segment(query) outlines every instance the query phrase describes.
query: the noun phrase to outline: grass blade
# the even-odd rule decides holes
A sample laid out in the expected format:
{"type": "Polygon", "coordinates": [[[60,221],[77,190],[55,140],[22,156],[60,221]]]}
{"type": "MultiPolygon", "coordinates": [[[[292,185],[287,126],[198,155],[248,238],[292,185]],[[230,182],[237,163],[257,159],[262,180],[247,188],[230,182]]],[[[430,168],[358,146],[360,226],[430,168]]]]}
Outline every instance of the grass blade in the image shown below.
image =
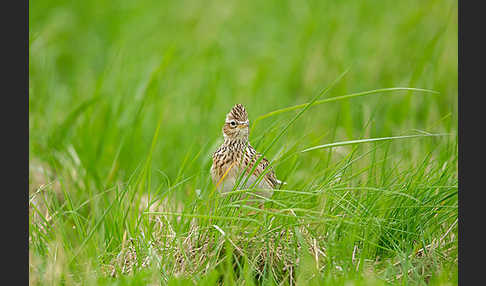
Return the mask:
{"type": "Polygon", "coordinates": [[[414,135],[396,136],[390,137],[372,138],[356,140],[344,141],[320,145],[308,148],[301,151],[300,150],[301,153],[315,150],[320,149],[330,148],[334,147],[350,145],[358,144],[375,142],[392,140],[401,139],[411,138],[424,137],[433,137],[450,135],[452,134],[423,134],[419,135],[414,135]]]}
{"type": "Polygon", "coordinates": [[[311,104],[311,106],[325,103],[338,101],[358,97],[373,94],[377,94],[385,92],[400,91],[418,91],[422,92],[429,93],[439,94],[439,92],[432,90],[417,88],[397,87],[392,88],[385,88],[366,91],[339,96],[320,100],[316,100],[315,102],[306,103],[292,106],[272,111],[256,118],[252,126],[252,131],[255,127],[257,122],[266,118],[302,108],[308,108],[307,105],[311,104]]]}

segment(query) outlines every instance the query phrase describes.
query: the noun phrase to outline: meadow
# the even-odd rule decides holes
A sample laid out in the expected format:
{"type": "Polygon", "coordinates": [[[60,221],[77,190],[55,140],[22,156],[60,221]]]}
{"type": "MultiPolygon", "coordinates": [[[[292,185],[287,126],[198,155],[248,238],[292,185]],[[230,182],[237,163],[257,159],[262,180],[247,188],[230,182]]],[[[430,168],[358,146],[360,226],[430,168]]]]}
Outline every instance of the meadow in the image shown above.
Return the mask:
{"type": "Polygon", "coordinates": [[[45,0],[29,2],[29,279],[31,285],[456,285],[458,277],[458,251],[457,98],[458,94],[457,1],[276,1],[151,1],[73,1],[45,0]],[[221,128],[227,113],[237,102],[245,105],[250,119],[250,143],[270,160],[278,178],[287,183],[260,207],[241,202],[240,195],[253,190],[237,190],[224,197],[217,192],[210,178],[211,155],[222,142],[221,128]]]}

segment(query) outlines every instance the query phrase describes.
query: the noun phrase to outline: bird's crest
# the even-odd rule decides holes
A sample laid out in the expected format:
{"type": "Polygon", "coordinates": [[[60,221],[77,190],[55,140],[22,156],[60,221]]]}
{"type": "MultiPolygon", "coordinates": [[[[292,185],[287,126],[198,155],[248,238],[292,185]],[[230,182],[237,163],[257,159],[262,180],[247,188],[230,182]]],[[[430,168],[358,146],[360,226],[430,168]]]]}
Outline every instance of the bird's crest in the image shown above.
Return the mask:
{"type": "Polygon", "coordinates": [[[227,115],[226,120],[228,121],[233,119],[240,122],[246,122],[248,119],[248,115],[246,110],[242,104],[236,104],[227,115]]]}

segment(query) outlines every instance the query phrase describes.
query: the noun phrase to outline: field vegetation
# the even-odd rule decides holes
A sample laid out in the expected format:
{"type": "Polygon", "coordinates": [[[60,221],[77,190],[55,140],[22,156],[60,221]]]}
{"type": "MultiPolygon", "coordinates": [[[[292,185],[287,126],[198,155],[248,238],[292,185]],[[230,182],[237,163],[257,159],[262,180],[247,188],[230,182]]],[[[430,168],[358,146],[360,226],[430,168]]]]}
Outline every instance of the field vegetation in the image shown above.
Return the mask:
{"type": "Polygon", "coordinates": [[[457,284],[457,211],[458,205],[457,146],[457,1],[253,1],[151,1],[72,1],[46,0],[29,2],[29,268],[31,285],[453,285],[457,284]],[[269,159],[279,179],[288,182],[260,207],[242,202],[241,194],[252,190],[237,190],[226,196],[219,195],[209,176],[212,154],[222,141],[221,129],[227,112],[237,103],[245,104],[250,120],[250,143],[269,159]]]}

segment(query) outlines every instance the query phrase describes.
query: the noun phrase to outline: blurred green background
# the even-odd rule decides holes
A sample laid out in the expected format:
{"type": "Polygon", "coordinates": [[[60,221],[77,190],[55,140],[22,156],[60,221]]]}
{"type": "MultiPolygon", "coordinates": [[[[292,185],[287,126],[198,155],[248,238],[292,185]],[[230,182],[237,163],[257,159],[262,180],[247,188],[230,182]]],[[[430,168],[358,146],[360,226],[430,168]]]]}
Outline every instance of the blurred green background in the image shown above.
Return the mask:
{"type": "MultiPolygon", "coordinates": [[[[259,116],[277,109],[308,102],[323,88],[329,86],[344,70],[350,70],[325,97],[331,97],[382,88],[410,87],[434,90],[439,94],[405,91],[388,92],[314,106],[296,121],[266,156],[271,159],[290,150],[298,150],[315,145],[356,139],[414,134],[421,131],[453,134],[445,138],[429,138],[392,143],[386,151],[392,162],[410,162],[398,168],[403,171],[432,154],[440,165],[457,157],[457,1],[196,1],[192,0],[176,1],[56,1],[29,1],[29,152],[31,193],[50,180],[63,178],[74,202],[80,202],[128,180],[147,159],[158,123],[160,129],[150,157],[154,175],[149,184],[155,187],[167,180],[174,183],[186,180],[177,193],[179,200],[189,202],[196,197],[195,189],[207,190],[210,186],[209,173],[212,153],[222,141],[221,128],[226,114],[235,103],[243,103],[249,112],[250,124],[259,116]]],[[[276,175],[288,182],[291,188],[302,189],[314,180],[318,171],[344,158],[347,149],[332,153],[312,152],[302,154],[298,159],[276,163],[276,175]]],[[[267,118],[253,128],[249,140],[261,152],[298,111],[267,118]]],[[[79,209],[88,218],[100,217],[109,202],[101,200],[88,210],[79,209]]],[[[457,166],[449,172],[453,178],[457,178],[457,166]]],[[[362,164],[374,164],[374,158],[362,164]]],[[[42,257],[40,250],[32,255],[42,257]]]]}
{"type": "Polygon", "coordinates": [[[169,174],[176,175],[177,163],[191,146],[196,149],[213,142],[221,135],[220,129],[225,115],[236,102],[247,106],[251,121],[258,115],[283,107],[308,102],[318,90],[329,85],[345,69],[350,68],[349,74],[332,90],[331,96],[388,87],[418,87],[439,91],[441,95],[393,96],[369,97],[315,108],[292,129],[296,137],[310,133],[323,134],[336,127],[336,137],[345,140],[360,136],[366,121],[373,119],[368,136],[394,135],[414,129],[448,132],[457,128],[457,1],[451,1],[253,1],[45,1],[32,1],[29,8],[29,81],[30,145],[31,155],[46,156],[63,149],[62,142],[70,142],[79,153],[80,159],[94,165],[93,176],[105,177],[118,150],[121,140],[120,163],[129,174],[147,152],[158,118],[162,119],[160,144],[156,150],[154,163],[169,174]],[[73,116],[73,111],[94,99],[95,103],[73,116]],[[63,125],[68,117],[73,119],[63,125]]]}

